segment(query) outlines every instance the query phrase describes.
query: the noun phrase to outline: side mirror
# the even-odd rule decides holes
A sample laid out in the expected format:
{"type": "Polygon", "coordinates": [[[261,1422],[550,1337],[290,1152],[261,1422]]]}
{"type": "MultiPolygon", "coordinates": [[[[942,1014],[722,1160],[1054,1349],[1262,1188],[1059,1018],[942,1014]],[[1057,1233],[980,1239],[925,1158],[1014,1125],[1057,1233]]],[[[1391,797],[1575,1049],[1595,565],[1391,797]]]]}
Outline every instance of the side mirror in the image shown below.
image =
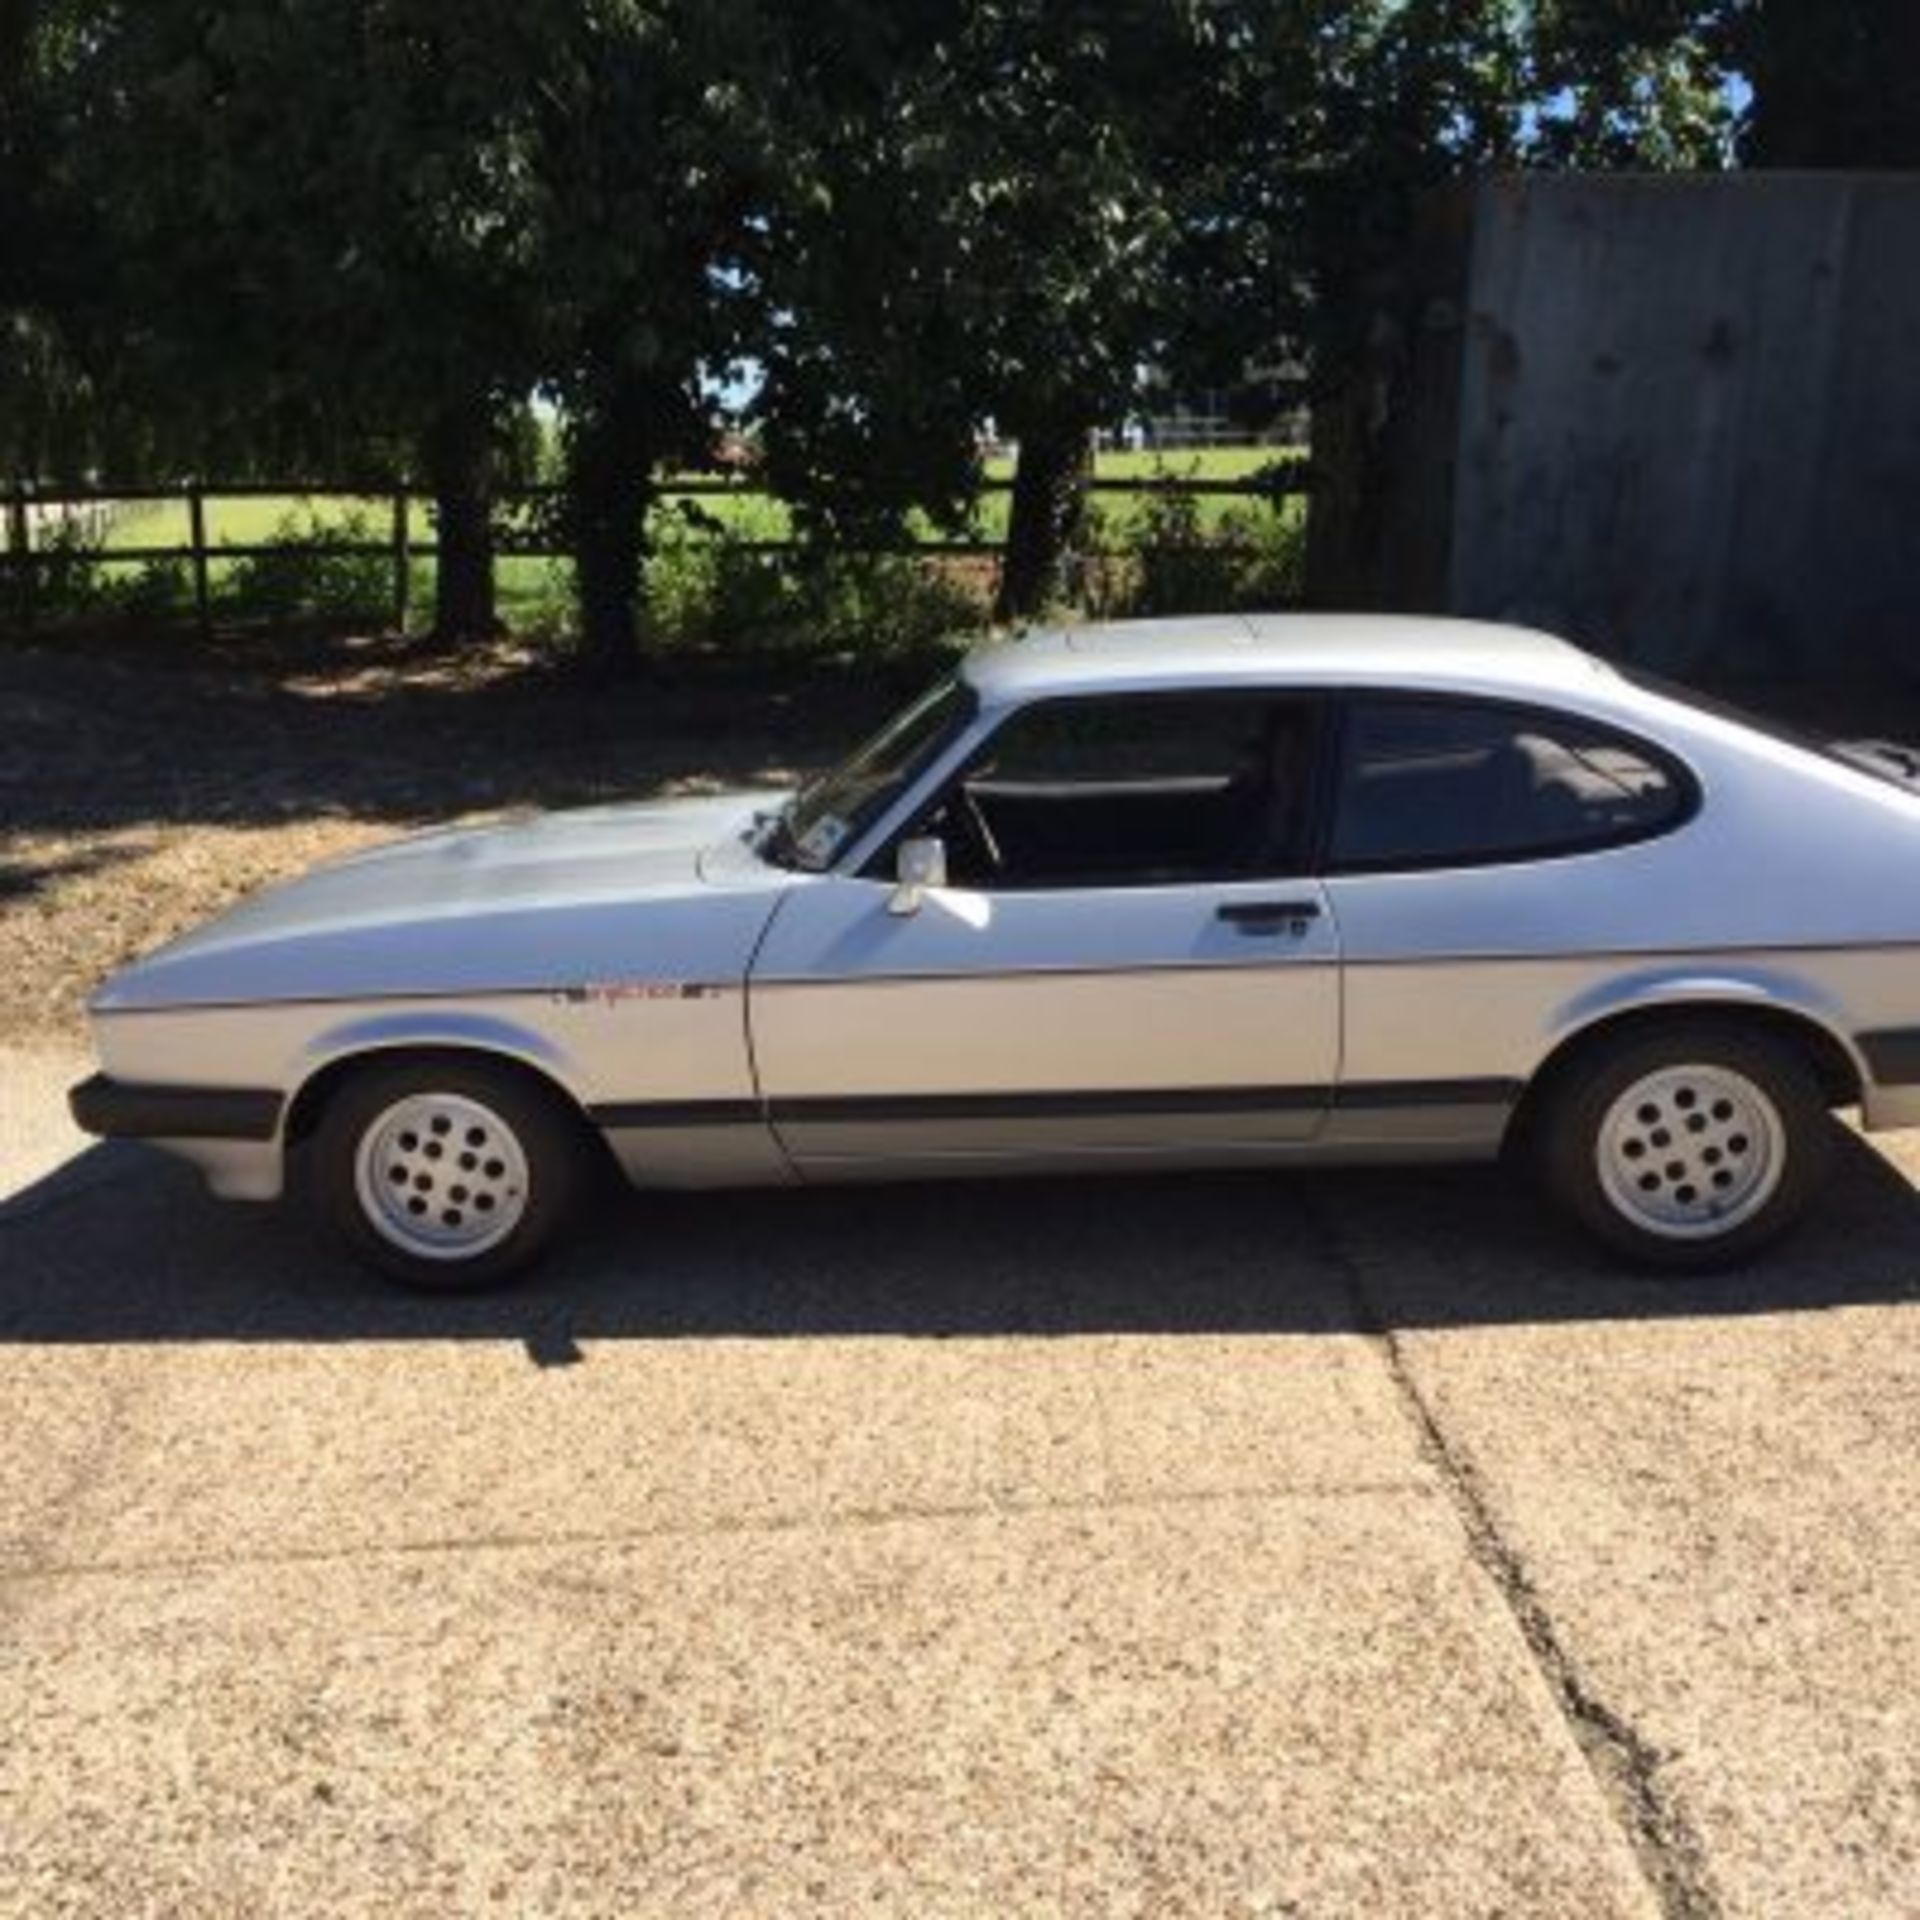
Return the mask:
{"type": "Polygon", "coordinates": [[[947,880],[946,848],[941,838],[929,836],[904,839],[898,846],[896,860],[896,887],[889,901],[889,912],[897,916],[909,916],[919,912],[926,891],[945,887],[947,880]]]}

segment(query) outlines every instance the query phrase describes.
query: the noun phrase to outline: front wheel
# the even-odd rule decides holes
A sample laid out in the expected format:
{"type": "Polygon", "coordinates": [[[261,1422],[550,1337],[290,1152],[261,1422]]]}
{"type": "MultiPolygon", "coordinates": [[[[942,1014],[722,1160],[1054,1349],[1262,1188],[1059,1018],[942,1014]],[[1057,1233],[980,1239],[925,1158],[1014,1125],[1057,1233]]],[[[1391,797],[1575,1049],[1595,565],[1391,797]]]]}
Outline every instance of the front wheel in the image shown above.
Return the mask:
{"type": "Polygon", "coordinates": [[[1801,1054],[1769,1035],[1700,1021],[1628,1038],[1573,1065],[1547,1097],[1539,1137],[1546,1185],[1561,1204],[1600,1239],[1640,1264],[1669,1269],[1701,1269],[1736,1264],[1772,1242],[1798,1221],[1824,1179],[1831,1154],[1831,1124],[1817,1079],[1801,1054]]]}
{"type": "Polygon", "coordinates": [[[583,1185],[580,1128],[562,1100],[528,1075],[481,1061],[418,1059],[366,1066],[329,1101],[312,1143],[314,1196],[325,1220],[354,1253],[411,1286],[444,1291],[492,1285],[526,1268],[542,1255],[573,1214],[583,1185]]]}

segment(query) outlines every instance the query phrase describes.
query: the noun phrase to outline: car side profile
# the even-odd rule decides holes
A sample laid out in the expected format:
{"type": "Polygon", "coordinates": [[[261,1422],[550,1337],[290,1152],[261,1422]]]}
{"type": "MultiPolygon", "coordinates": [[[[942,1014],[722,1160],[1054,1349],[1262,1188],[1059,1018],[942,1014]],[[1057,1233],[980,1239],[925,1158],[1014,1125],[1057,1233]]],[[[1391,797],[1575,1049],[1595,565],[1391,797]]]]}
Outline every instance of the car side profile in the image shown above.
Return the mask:
{"type": "Polygon", "coordinates": [[[494,1282],[536,1258],[573,1216],[585,1173],[607,1153],[639,1187],[717,1187],[1044,1171],[1526,1158],[1564,1209],[1619,1252],[1656,1267],[1732,1264],[1755,1253],[1802,1215],[1831,1154],[1830,1110],[1855,1106],[1869,1130],[1920,1122],[1920,757],[1887,743],[1815,741],[1751,722],[1538,633],[1414,617],[1224,616],[1051,631],[975,652],[837,769],[795,792],[606,807],[486,828],[432,832],[322,866],[167,945],[106,983],[90,1009],[102,1072],[73,1091],[77,1119],[95,1133],[148,1138],[198,1164],[218,1195],[273,1199],[295,1170],[347,1242],[400,1279],[437,1288],[494,1282]]]}

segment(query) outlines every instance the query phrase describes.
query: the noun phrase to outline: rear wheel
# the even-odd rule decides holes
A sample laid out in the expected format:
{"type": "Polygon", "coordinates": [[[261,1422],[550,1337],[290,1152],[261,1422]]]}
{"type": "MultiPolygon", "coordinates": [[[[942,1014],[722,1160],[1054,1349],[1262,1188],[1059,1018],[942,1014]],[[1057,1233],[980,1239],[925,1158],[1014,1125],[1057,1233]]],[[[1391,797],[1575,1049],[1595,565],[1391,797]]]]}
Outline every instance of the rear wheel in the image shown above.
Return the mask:
{"type": "Polygon", "coordinates": [[[542,1255],[571,1219],[582,1191],[583,1155],[578,1122],[561,1099],[529,1076],[482,1061],[446,1057],[368,1065],[334,1093],[312,1141],[314,1193],[324,1219],[357,1255],[408,1285],[442,1291],[491,1285],[525,1269],[542,1255]]]}
{"type": "Polygon", "coordinates": [[[1595,1048],[1568,1069],[1546,1099],[1539,1136],[1545,1183],[1561,1204],[1599,1238],[1643,1265],[1672,1269],[1700,1269],[1737,1263],[1772,1242],[1798,1221],[1824,1179],[1831,1154],[1831,1124],[1816,1076],[1799,1052],[1771,1035],[1710,1022],[1687,1021],[1595,1048]]]}

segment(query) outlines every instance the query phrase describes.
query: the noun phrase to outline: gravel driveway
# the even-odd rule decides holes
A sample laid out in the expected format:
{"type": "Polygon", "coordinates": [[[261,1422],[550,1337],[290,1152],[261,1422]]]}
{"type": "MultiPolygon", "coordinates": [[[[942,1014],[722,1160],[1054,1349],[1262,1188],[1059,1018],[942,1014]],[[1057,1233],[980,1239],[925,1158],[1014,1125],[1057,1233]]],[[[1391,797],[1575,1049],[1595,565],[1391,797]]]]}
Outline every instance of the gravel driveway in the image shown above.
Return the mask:
{"type": "Polygon", "coordinates": [[[1384,1174],[657,1199],[622,1207],[533,1289],[460,1304],[390,1294],[314,1246],[297,1219],[205,1202],[187,1174],[136,1149],[83,1148],[57,1105],[78,1057],[56,1047],[0,1055],[0,1908],[20,1914],[523,1911],[635,1914],[1912,1914],[1920,1873],[1920,1211],[1899,1162],[1920,1169],[1920,1139],[1848,1149],[1836,1204],[1787,1253],[1746,1277],[1659,1287],[1609,1274],[1494,1175],[1384,1174]]]}

